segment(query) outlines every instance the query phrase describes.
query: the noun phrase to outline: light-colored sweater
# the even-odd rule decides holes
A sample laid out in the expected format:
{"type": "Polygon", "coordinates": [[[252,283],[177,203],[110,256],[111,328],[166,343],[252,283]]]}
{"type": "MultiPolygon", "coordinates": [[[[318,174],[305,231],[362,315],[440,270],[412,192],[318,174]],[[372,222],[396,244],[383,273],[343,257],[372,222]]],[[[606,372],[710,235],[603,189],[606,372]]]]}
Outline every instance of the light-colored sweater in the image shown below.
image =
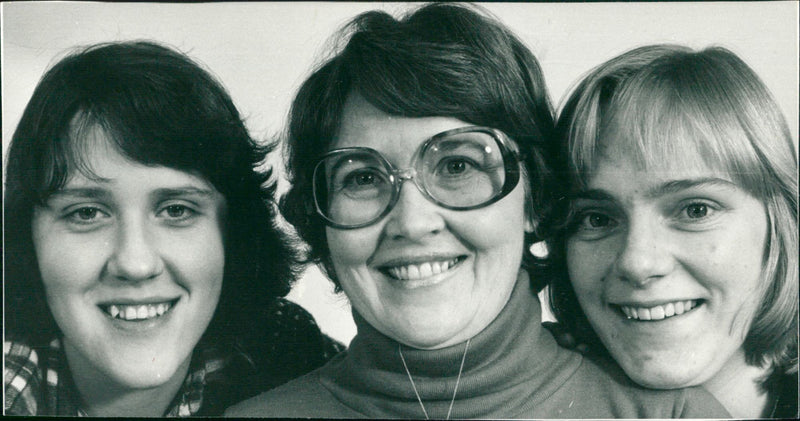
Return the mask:
{"type": "MultiPolygon", "coordinates": [[[[521,276],[505,308],[487,328],[471,339],[451,417],[461,418],[726,418],[730,415],[707,391],[697,388],[659,391],[644,389],[632,383],[614,363],[590,360],[578,353],[559,347],[549,331],[541,326],[541,306],[528,284],[527,276],[521,276]]],[[[323,367],[277,388],[236,405],[226,411],[226,416],[247,417],[376,418],[425,418],[398,352],[398,343],[377,331],[354,311],[358,332],[348,351],[340,354],[323,367]]],[[[443,419],[447,415],[465,347],[463,343],[437,350],[421,350],[403,347],[403,355],[429,417],[443,419]]]]}

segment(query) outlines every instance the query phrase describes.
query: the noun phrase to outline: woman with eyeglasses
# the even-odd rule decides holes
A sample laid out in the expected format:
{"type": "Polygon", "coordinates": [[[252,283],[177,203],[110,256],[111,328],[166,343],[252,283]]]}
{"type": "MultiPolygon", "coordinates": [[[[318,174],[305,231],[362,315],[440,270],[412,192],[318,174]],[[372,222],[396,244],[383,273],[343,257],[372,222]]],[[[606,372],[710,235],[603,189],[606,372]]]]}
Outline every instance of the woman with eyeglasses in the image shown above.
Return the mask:
{"type": "Polygon", "coordinates": [[[539,64],[528,49],[502,25],[473,7],[432,3],[398,21],[384,12],[369,12],[355,18],[341,33],[348,38],[346,46],[305,80],[294,101],[289,124],[288,148],[292,187],[281,204],[285,215],[311,247],[311,256],[350,300],[358,332],[347,351],[320,369],[226,411],[233,416],[368,418],[572,418],[726,416],[721,407],[703,390],[649,391],[637,387],[616,368],[585,359],[578,353],[559,348],[550,333],[541,327],[541,308],[535,294],[547,280],[529,277],[534,258],[525,252],[537,239],[537,225],[546,215],[552,195],[544,156],[554,123],[539,64]]]}

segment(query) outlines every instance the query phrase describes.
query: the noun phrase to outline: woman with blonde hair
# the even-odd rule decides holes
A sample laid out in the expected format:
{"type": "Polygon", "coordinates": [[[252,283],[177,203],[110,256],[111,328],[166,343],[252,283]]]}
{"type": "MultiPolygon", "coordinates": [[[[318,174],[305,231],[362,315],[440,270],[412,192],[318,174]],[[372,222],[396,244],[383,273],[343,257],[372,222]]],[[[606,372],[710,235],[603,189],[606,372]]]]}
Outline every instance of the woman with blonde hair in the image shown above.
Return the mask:
{"type": "Polygon", "coordinates": [[[657,45],[633,49],[595,68],[574,90],[562,109],[557,124],[563,150],[558,164],[569,193],[569,206],[563,209],[564,228],[551,243],[557,276],[552,286],[551,302],[558,320],[592,350],[610,354],[633,380],[646,387],[664,389],[702,385],[719,399],[736,418],[797,417],[798,282],[797,157],[785,119],[763,82],[738,56],[719,46],[698,51],[674,45],[657,45]]]}

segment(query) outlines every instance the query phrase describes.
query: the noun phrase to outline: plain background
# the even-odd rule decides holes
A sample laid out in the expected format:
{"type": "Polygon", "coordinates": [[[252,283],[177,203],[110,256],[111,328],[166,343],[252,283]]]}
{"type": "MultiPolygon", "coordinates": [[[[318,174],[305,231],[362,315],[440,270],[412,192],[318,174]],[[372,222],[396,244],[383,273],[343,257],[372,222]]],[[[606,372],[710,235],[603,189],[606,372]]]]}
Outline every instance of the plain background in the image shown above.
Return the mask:
{"type": "MultiPolygon", "coordinates": [[[[280,134],[293,94],[326,50],[326,42],[334,31],[355,15],[366,10],[383,9],[397,16],[417,6],[407,3],[277,3],[123,4],[76,2],[17,2],[0,4],[2,18],[2,139],[4,163],[7,146],[22,112],[43,72],[76,46],[115,40],[150,39],[171,45],[206,66],[225,84],[255,138],[269,140],[280,134]]],[[[677,43],[699,48],[720,44],[738,54],[762,77],[785,113],[797,146],[798,124],[798,3],[793,1],[776,2],[652,3],[563,3],[553,4],[493,3],[483,5],[514,31],[530,47],[541,63],[555,106],[579,77],[598,64],[633,47],[655,43],[677,43]]],[[[311,267],[289,296],[309,310],[325,332],[348,344],[355,331],[345,296],[332,294],[332,285],[311,267]]],[[[280,156],[274,156],[271,163],[279,166],[280,156]]],[[[287,184],[281,179],[281,192],[287,184]]]]}

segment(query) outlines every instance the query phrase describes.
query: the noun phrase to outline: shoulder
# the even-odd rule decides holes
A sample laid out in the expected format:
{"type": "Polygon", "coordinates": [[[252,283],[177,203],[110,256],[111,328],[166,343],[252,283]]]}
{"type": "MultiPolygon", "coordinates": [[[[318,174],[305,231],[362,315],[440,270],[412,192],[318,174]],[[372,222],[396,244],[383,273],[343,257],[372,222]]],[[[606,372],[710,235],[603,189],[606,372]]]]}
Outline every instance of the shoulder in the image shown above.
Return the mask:
{"type": "Polygon", "coordinates": [[[708,392],[698,387],[670,390],[659,390],[643,388],[628,378],[615,362],[605,357],[593,356],[584,356],[581,365],[567,385],[573,392],[594,415],[605,411],[607,417],[622,418],[726,418],[730,416],[723,406],[708,392]]]}
{"type": "Polygon", "coordinates": [[[243,331],[243,335],[238,338],[236,350],[225,366],[206,386],[206,393],[209,399],[204,399],[204,407],[208,407],[207,414],[217,415],[227,406],[272,389],[322,366],[345,347],[322,333],[311,315],[300,306],[284,299],[280,298],[252,313],[250,322],[243,331]]]}
{"type": "Polygon", "coordinates": [[[319,381],[319,369],[283,385],[233,406],[224,412],[226,417],[262,417],[295,418],[299,417],[350,418],[359,415],[351,411],[337,400],[319,381]]]}
{"type": "Polygon", "coordinates": [[[266,370],[274,376],[283,378],[282,382],[297,377],[321,366],[345,348],[342,344],[323,334],[312,316],[300,306],[285,299],[276,299],[268,306],[255,315],[247,337],[241,338],[244,352],[253,359],[255,366],[262,370],[266,370]]]}
{"type": "Polygon", "coordinates": [[[34,348],[24,342],[9,340],[5,340],[4,345],[4,390],[5,398],[4,409],[6,415],[36,415],[43,385],[42,370],[39,364],[40,360],[43,356],[34,348]]]}
{"type": "Polygon", "coordinates": [[[680,406],[676,408],[676,416],[682,418],[730,418],[732,417],[725,407],[709,392],[702,387],[689,387],[673,391],[679,394],[679,400],[680,406]]]}
{"type": "Polygon", "coordinates": [[[343,345],[323,334],[313,317],[301,306],[283,298],[278,298],[265,308],[260,315],[257,328],[272,338],[268,341],[275,346],[281,347],[288,343],[296,344],[300,347],[299,351],[309,354],[319,354],[320,358],[325,360],[329,359],[345,348],[343,345]]]}
{"type": "Polygon", "coordinates": [[[775,375],[767,385],[770,394],[776,399],[773,413],[771,415],[776,418],[797,419],[800,415],[798,411],[798,401],[800,401],[800,396],[798,393],[798,374],[795,370],[795,373],[775,375]]]}

